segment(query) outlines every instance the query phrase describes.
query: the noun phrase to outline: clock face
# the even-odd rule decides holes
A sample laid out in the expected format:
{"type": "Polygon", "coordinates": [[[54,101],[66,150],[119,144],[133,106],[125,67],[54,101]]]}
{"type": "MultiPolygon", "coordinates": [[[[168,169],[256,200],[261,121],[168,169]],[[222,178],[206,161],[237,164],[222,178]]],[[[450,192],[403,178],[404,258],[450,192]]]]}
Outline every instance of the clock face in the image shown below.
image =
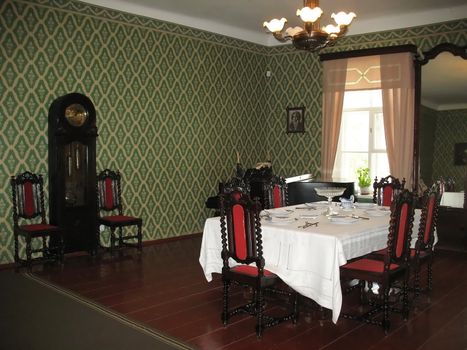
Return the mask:
{"type": "Polygon", "coordinates": [[[68,122],[71,126],[78,127],[82,126],[86,121],[88,117],[88,111],[80,104],[75,103],[68,106],[65,110],[65,117],[68,122]]]}

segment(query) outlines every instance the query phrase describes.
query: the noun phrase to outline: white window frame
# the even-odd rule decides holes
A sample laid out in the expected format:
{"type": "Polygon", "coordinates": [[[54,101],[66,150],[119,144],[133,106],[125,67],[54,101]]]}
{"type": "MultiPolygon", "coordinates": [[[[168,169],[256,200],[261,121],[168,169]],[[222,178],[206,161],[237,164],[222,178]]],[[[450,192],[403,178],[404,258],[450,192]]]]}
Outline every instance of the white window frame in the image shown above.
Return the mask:
{"type": "Polygon", "coordinates": [[[373,180],[376,177],[387,176],[383,174],[377,174],[374,163],[372,164],[373,154],[385,154],[387,158],[387,153],[386,146],[384,149],[380,148],[376,148],[373,134],[375,127],[376,119],[377,115],[383,115],[383,110],[382,106],[374,107],[344,107],[342,113],[341,129],[340,133],[333,174],[333,179],[337,181],[355,181],[357,186],[356,174],[352,174],[352,178],[344,178],[341,171],[336,171],[336,168],[341,169],[335,166],[341,162],[341,155],[346,153],[357,154],[362,154],[366,155],[366,164],[359,164],[355,167],[364,166],[368,166],[370,170],[370,175],[373,180]],[[368,139],[368,151],[362,151],[344,150],[342,149],[341,138],[343,130],[344,118],[344,113],[351,113],[353,112],[363,112],[368,113],[369,122],[368,139]]]}

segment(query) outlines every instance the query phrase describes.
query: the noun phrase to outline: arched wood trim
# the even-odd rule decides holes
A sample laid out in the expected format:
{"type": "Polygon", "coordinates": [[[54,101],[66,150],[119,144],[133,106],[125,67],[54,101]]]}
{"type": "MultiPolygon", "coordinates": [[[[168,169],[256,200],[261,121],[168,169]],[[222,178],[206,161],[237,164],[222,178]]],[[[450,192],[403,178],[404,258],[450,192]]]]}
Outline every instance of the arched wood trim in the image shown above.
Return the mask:
{"type": "Polygon", "coordinates": [[[414,173],[413,176],[414,180],[413,185],[413,189],[418,189],[420,174],[420,146],[419,142],[420,120],[421,98],[421,72],[422,66],[426,64],[431,60],[437,57],[441,52],[449,52],[456,56],[462,57],[463,59],[467,59],[467,46],[460,46],[449,43],[442,43],[429,50],[420,54],[418,59],[415,62],[415,105],[414,128],[414,162],[413,169],[414,173]]]}

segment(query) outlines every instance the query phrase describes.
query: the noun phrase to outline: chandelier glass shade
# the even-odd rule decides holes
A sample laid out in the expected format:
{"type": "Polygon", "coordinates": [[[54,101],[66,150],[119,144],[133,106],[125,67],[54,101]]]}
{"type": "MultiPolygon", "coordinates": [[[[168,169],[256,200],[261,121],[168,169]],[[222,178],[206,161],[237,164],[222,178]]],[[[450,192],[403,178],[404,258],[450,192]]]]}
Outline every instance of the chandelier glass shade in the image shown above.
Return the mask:
{"type": "Polygon", "coordinates": [[[304,23],[303,27],[288,27],[284,32],[283,29],[287,21],[286,18],[277,19],[273,19],[268,22],[264,22],[263,26],[269,30],[277,40],[281,42],[292,41],[294,47],[301,50],[305,50],[313,52],[317,51],[327,46],[333,45],[338,38],[346,34],[348,27],[356,16],[354,12],[346,13],[344,12],[332,13],[331,17],[336,23],[336,25],[330,24],[320,28],[319,20],[323,12],[319,5],[319,0],[303,0],[304,8],[298,9],[296,13],[304,23]]]}

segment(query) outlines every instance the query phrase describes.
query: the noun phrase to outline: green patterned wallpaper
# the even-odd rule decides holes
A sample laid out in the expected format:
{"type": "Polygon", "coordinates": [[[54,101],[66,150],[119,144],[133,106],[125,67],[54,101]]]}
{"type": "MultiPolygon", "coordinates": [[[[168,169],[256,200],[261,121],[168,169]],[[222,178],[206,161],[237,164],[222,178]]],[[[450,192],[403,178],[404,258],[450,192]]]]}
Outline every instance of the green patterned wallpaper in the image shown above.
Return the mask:
{"type": "Polygon", "coordinates": [[[463,109],[461,110],[437,111],[436,133],[434,143],[433,168],[433,179],[445,178],[452,178],[456,184],[455,189],[460,192],[463,188],[463,180],[467,173],[467,165],[454,165],[454,143],[467,143],[467,110],[463,109]]]}
{"type": "MultiPolygon", "coordinates": [[[[99,132],[97,154],[98,170],[108,167],[121,170],[124,178],[123,195],[128,212],[144,218],[144,240],[151,240],[201,231],[206,217],[212,213],[204,208],[205,199],[216,192],[218,181],[232,175],[235,164],[235,151],[239,151],[243,165],[251,166],[271,155],[276,172],[286,176],[308,172],[317,173],[320,158],[321,68],[317,55],[294,51],[288,47],[269,48],[203,31],[68,0],[5,0],[0,2],[0,197],[0,263],[11,263],[13,246],[11,219],[9,176],[27,169],[47,175],[47,109],[55,98],[70,92],[80,92],[90,96],[96,107],[99,132]],[[285,107],[298,105],[306,106],[306,132],[302,134],[285,134],[285,107]],[[266,70],[273,72],[271,78],[266,78],[266,70]]],[[[349,37],[331,50],[346,50],[359,48],[414,43],[426,50],[441,42],[466,43],[467,20],[402,30],[349,37]]]]}
{"type": "Polygon", "coordinates": [[[47,115],[50,104],[57,97],[70,92],[80,92],[90,96],[96,106],[99,135],[97,149],[97,169],[109,168],[121,170],[123,177],[123,195],[128,214],[141,216],[144,220],[144,239],[149,240],[186,234],[201,231],[206,217],[211,213],[204,206],[205,198],[216,193],[218,181],[232,175],[235,165],[235,151],[239,152],[245,165],[264,160],[262,141],[265,137],[264,90],[266,58],[261,47],[216,35],[70,1],[1,1],[0,6],[0,73],[1,155],[0,262],[12,262],[12,240],[9,176],[28,169],[48,176],[47,147],[47,115]]]}
{"type": "MultiPolygon", "coordinates": [[[[306,52],[298,51],[288,46],[280,46],[269,49],[268,70],[272,71],[272,78],[269,83],[270,91],[266,98],[270,119],[273,126],[268,136],[268,148],[276,150],[273,158],[276,172],[286,175],[294,175],[309,172],[319,175],[321,135],[321,65],[317,56],[306,52]],[[305,134],[296,134],[288,135],[284,134],[285,126],[285,106],[302,104],[306,107],[305,134]]],[[[326,49],[322,52],[332,52],[410,44],[416,45],[422,51],[427,51],[440,43],[447,42],[463,46],[467,45],[467,19],[463,20],[397,30],[344,37],[333,47],[326,49]]]]}

